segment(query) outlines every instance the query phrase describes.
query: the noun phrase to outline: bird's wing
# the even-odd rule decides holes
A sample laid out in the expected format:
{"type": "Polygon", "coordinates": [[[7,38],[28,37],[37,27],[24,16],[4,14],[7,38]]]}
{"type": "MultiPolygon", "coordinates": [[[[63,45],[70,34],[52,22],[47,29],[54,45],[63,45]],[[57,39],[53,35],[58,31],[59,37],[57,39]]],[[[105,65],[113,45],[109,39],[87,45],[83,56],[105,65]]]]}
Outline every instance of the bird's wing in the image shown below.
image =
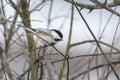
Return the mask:
{"type": "Polygon", "coordinates": [[[51,31],[46,29],[40,28],[35,29],[38,31],[35,31],[41,34],[44,34],[48,36],[52,36],[51,32],[49,32],[51,31]]]}

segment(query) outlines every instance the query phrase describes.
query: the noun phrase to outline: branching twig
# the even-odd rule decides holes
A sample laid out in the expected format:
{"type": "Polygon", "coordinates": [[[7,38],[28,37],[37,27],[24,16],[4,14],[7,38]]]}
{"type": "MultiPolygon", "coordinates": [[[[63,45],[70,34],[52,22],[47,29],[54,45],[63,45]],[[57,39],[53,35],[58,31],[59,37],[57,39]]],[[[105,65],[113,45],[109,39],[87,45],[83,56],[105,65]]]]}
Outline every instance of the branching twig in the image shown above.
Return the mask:
{"type": "MultiPolygon", "coordinates": [[[[96,5],[91,5],[78,2],[75,2],[76,5],[82,8],[86,8],[91,10],[98,9],[105,9],[118,16],[120,16],[120,13],[110,8],[112,7],[119,6],[120,4],[120,2],[115,3],[103,4],[100,2],[96,0],[91,0],[92,3],[93,1],[96,5]],[[98,4],[96,4],[96,3],[97,3],[98,4]]],[[[71,3],[72,3],[72,0],[64,0],[71,3]]]]}
{"type": "MultiPolygon", "coordinates": [[[[103,4],[97,0],[90,0],[92,1],[97,5],[101,6],[102,7],[112,13],[118,16],[120,16],[120,13],[110,8],[108,5],[104,4],[103,4]]],[[[119,4],[120,6],[120,3],[119,4]]]]}

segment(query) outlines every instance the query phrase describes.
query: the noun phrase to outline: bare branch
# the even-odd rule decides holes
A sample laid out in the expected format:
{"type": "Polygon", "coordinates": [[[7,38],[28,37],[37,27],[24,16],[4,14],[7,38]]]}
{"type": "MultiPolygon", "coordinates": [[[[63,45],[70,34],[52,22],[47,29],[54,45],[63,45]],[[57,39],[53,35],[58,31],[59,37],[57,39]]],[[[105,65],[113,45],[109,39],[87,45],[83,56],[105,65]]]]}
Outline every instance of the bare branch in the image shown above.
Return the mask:
{"type": "MultiPolygon", "coordinates": [[[[86,8],[91,10],[96,9],[105,9],[113,13],[118,16],[120,16],[120,13],[110,8],[112,7],[119,6],[120,4],[120,2],[114,3],[105,4],[100,2],[96,0],[91,0],[94,4],[95,2],[95,5],[91,5],[78,2],[75,2],[76,5],[82,8],[86,8]]],[[[72,3],[72,0],[64,0],[71,3],[72,3]]]]}

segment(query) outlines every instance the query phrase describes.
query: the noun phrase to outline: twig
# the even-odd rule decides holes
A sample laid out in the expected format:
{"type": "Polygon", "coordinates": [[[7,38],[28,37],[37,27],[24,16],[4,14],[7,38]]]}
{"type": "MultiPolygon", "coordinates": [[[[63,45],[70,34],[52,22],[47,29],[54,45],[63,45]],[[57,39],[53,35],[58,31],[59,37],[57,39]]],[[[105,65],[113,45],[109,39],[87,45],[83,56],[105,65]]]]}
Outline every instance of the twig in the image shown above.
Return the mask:
{"type": "MultiPolygon", "coordinates": [[[[82,8],[87,8],[87,9],[93,10],[93,9],[104,9],[104,8],[109,11],[118,16],[120,16],[120,13],[112,9],[111,9],[111,7],[119,6],[120,5],[120,2],[117,2],[117,3],[102,4],[102,3],[96,0],[90,0],[95,3],[96,5],[89,5],[89,4],[80,3],[80,2],[74,2],[78,6],[82,8]],[[97,3],[97,4],[96,3],[97,3]],[[99,4],[99,5],[98,4],[99,4]]],[[[72,3],[72,0],[65,0],[65,1],[72,3]]]]}
{"type": "MultiPolygon", "coordinates": [[[[102,3],[96,0],[90,0],[92,1],[97,5],[98,5],[104,8],[110,12],[118,16],[120,16],[120,13],[112,9],[107,5],[106,4],[102,4],[102,3]]],[[[120,6],[120,3],[119,4],[120,6]]]]}
{"type": "MultiPolygon", "coordinates": [[[[82,75],[96,69],[96,68],[100,68],[105,66],[109,66],[109,63],[105,63],[107,64],[102,64],[91,68],[84,71],[80,73],[75,76],[71,77],[73,78],[69,80],[74,80],[81,75],[82,75]]],[[[120,64],[120,61],[114,61],[116,62],[111,62],[111,65],[120,64]]]]}

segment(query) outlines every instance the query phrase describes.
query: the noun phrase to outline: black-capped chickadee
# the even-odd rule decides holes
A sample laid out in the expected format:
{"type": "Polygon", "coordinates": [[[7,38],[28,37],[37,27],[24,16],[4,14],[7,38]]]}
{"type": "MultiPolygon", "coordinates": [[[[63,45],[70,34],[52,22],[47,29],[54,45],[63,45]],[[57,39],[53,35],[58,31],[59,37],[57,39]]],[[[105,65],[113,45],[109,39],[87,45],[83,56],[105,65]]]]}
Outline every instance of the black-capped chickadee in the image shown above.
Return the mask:
{"type": "Polygon", "coordinates": [[[31,32],[35,35],[36,39],[40,41],[40,43],[44,45],[44,46],[53,45],[54,45],[58,42],[63,40],[63,35],[59,30],[53,29],[49,29],[37,28],[35,29],[31,28],[27,28],[25,29],[31,32]]]}

